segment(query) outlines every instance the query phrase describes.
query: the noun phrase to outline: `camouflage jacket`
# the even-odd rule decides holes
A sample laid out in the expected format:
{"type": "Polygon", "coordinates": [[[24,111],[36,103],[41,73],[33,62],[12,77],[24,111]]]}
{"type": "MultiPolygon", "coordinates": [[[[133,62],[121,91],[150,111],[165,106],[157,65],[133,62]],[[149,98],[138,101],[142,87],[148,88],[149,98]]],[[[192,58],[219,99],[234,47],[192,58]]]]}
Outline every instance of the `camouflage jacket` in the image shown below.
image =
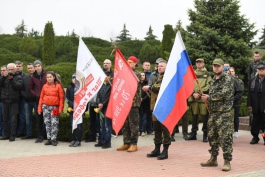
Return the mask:
{"type": "MultiPolygon", "coordinates": [[[[204,94],[208,94],[209,92],[210,82],[212,79],[209,72],[208,72],[206,68],[204,68],[201,70],[196,69],[195,72],[199,83],[202,91],[204,94]]],[[[201,94],[200,91],[200,90],[198,85],[195,79],[194,82],[194,92],[192,93],[197,93],[201,94]]],[[[188,100],[190,102],[197,101],[195,102],[203,102],[203,100],[201,98],[197,100],[195,100],[193,96],[191,95],[188,100]]]]}
{"type": "Polygon", "coordinates": [[[228,112],[232,110],[234,99],[234,82],[230,76],[228,74],[224,73],[220,76],[217,80],[215,75],[213,79],[210,83],[209,94],[209,95],[208,99],[210,112],[216,113],[217,112],[228,112]]]}
{"type": "Polygon", "coordinates": [[[141,76],[139,71],[135,70],[133,70],[138,79],[139,79],[136,92],[134,97],[132,107],[140,107],[141,101],[141,85],[140,80],[141,76]]]}
{"type": "Polygon", "coordinates": [[[152,93],[151,94],[151,103],[150,107],[152,111],[153,110],[156,102],[157,98],[160,88],[163,78],[164,74],[159,74],[156,80],[152,86],[151,89],[152,93]]]}

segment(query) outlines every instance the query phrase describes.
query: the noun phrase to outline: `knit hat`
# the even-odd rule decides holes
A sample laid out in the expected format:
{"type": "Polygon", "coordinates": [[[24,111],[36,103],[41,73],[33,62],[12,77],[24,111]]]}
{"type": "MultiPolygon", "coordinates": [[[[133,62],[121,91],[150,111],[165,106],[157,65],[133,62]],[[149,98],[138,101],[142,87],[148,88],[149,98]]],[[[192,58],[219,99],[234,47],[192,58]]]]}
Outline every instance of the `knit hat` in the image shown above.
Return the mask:
{"type": "Polygon", "coordinates": [[[38,60],[35,60],[33,63],[34,68],[37,64],[40,64],[42,67],[42,62],[38,60]]]}

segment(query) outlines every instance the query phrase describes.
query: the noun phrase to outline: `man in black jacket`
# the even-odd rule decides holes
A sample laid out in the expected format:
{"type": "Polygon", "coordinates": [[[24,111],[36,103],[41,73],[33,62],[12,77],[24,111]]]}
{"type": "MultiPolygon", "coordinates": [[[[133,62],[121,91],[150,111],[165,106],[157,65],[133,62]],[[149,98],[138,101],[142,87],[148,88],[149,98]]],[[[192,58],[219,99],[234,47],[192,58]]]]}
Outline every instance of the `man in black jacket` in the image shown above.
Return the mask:
{"type": "MultiPolygon", "coordinates": [[[[262,63],[257,66],[258,71],[258,75],[255,78],[250,84],[250,88],[249,88],[247,104],[249,110],[252,110],[253,114],[253,118],[251,128],[251,133],[253,137],[253,138],[250,143],[251,144],[257,144],[260,140],[258,136],[261,129],[264,133],[265,119],[265,64],[263,63],[262,63]]],[[[264,146],[265,144],[265,136],[264,138],[264,146]]]]}
{"type": "Polygon", "coordinates": [[[13,63],[9,63],[7,66],[8,71],[8,75],[6,76],[1,76],[0,79],[0,85],[2,88],[1,97],[3,104],[3,116],[4,134],[0,140],[4,140],[9,139],[9,141],[15,141],[17,122],[17,116],[19,108],[19,98],[20,92],[23,88],[23,81],[21,77],[21,76],[16,73],[16,65],[13,63]],[[8,125],[8,119],[11,119],[11,131],[9,126],[8,125]]]}
{"type": "MultiPolygon", "coordinates": [[[[1,88],[0,86],[0,135],[1,137],[4,133],[3,132],[3,119],[2,106],[1,91],[2,86],[1,88]]],[[[5,65],[1,67],[1,76],[7,76],[8,75],[7,66],[5,65]]]]}

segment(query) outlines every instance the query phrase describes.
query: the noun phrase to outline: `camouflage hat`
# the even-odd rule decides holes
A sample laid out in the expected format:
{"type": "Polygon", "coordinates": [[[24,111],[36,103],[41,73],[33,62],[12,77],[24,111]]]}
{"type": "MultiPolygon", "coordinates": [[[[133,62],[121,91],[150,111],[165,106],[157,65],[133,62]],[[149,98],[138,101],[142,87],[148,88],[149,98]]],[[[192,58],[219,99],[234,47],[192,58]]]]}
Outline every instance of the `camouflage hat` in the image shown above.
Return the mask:
{"type": "Polygon", "coordinates": [[[200,61],[204,62],[204,59],[203,58],[199,58],[195,60],[197,61],[196,62],[200,61]]]}
{"type": "Polygon", "coordinates": [[[156,60],[156,64],[160,63],[158,62],[165,60],[163,58],[159,58],[156,60]]]}
{"type": "Polygon", "coordinates": [[[213,66],[214,64],[219,65],[224,65],[224,61],[221,59],[218,58],[213,60],[213,66]]]}

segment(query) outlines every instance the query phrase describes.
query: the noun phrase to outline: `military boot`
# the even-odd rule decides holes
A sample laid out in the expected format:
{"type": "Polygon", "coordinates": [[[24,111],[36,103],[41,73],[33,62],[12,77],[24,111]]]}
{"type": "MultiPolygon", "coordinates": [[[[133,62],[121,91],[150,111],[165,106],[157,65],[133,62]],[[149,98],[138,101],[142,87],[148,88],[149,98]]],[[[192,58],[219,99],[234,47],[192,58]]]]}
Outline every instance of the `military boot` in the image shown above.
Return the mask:
{"type": "Polygon", "coordinates": [[[162,152],[158,157],[157,155],[157,160],[161,160],[168,159],[168,152],[169,144],[164,144],[163,146],[164,148],[162,152]]]}
{"type": "Polygon", "coordinates": [[[197,140],[197,136],[196,138],[197,133],[196,132],[192,132],[191,135],[190,135],[184,140],[197,140]]]}
{"type": "Polygon", "coordinates": [[[222,171],[230,171],[231,169],[230,161],[228,160],[224,160],[224,166],[222,167],[222,171]]]}
{"type": "Polygon", "coordinates": [[[213,154],[210,159],[206,162],[201,162],[200,165],[204,167],[214,166],[218,166],[217,160],[217,156],[213,156],[213,154]]]}
{"type": "Polygon", "coordinates": [[[161,153],[160,152],[160,148],[161,144],[155,144],[155,148],[151,153],[147,154],[147,157],[156,157],[160,155],[161,153]]]}
{"type": "Polygon", "coordinates": [[[207,132],[203,132],[203,142],[208,142],[207,132]]]}

